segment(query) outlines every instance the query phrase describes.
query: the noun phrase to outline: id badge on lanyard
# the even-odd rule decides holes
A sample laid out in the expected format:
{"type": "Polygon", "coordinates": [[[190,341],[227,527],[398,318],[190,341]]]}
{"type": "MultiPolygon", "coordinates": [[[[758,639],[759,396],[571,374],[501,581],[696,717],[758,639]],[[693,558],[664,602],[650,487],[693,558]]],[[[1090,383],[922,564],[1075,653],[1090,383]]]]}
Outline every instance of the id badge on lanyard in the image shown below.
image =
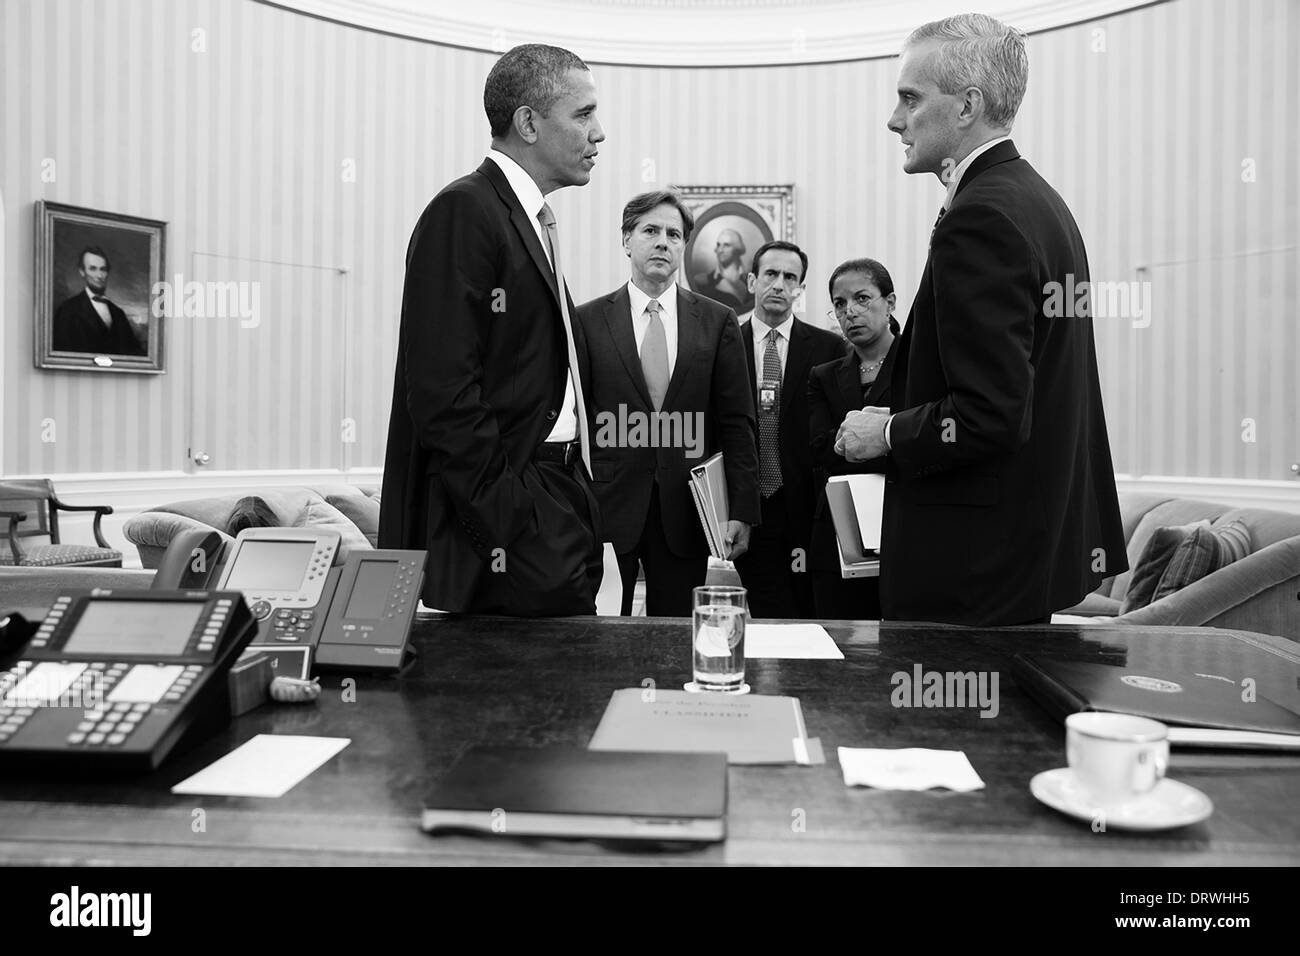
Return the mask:
{"type": "Polygon", "coordinates": [[[759,384],[758,394],[759,402],[759,411],[766,413],[770,413],[776,410],[779,387],[779,383],[765,380],[759,384]]]}

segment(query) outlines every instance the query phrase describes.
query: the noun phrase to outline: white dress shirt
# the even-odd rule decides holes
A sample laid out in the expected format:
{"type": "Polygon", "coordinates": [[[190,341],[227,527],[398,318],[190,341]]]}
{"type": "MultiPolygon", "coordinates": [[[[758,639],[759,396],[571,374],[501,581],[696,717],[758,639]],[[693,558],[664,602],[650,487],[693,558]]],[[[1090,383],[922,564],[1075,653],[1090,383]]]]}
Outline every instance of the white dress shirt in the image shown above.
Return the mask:
{"type": "Polygon", "coordinates": [[[112,316],[110,311],[106,302],[101,302],[95,301],[95,294],[88,286],[85,293],[89,298],[94,309],[106,326],[111,329],[112,325],[112,316]]]}
{"type": "MultiPolygon", "coordinates": [[[[751,332],[753,339],[756,382],[760,383],[764,381],[764,358],[767,344],[766,339],[773,328],[754,317],[751,321],[751,332]]],[[[776,343],[780,364],[782,381],[787,362],[790,336],[794,321],[793,314],[775,328],[778,334],[776,343]]]]}
{"type": "MultiPolygon", "coordinates": [[[[677,300],[677,287],[675,282],[657,298],[660,305],[660,317],[665,333],[670,381],[676,364],[678,341],[677,300]]],[[[630,300],[630,310],[637,351],[639,356],[651,316],[645,310],[651,298],[636,286],[634,282],[630,281],[627,286],[630,300]]]]}
{"type": "MultiPolygon", "coordinates": [[[[550,260],[548,246],[538,216],[545,202],[543,195],[533,179],[519,164],[503,152],[493,149],[486,155],[499,166],[533,226],[544,253],[554,270],[554,263],[550,260]]],[[[565,442],[574,440],[578,433],[575,391],[571,373],[566,376],[565,397],[553,428],[544,441],[550,442],[565,442]]],[[[566,290],[561,289],[559,294],[564,295],[566,290]]]]}

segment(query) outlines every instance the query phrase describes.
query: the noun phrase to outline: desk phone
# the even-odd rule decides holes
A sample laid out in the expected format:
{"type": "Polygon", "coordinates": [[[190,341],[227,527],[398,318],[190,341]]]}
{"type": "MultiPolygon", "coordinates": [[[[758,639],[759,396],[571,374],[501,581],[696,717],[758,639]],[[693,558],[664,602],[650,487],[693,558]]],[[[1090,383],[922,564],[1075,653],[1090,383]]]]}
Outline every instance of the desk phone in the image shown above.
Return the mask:
{"type": "Polygon", "coordinates": [[[256,634],[256,624],[242,596],[236,592],[96,589],[59,596],[17,662],[0,676],[0,765],[27,761],[86,769],[95,767],[142,771],[156,768],[184,739],[223,727],[230,719],[227,672],[256,634]]]}
{"type": "MultiPolygon", "coordinates": [[[[299,528],[249,528],[239,533],[223,563],[220,552],[215,552],[216,561],[199,561],[217,581],[218,589],[241,591],[259,623],[259,635],[247,653],[268,653],[277,675],[306,678],[315,666],[395,672],[405,664],[409,634],[418,604],[426,553],[418,551],[356,549],[338,566],[340,535],[336,531],[299,528]]],[[[162,562],[154,584],[166,587],[192,571],[192,539],[177,537],[162,562]]]]}

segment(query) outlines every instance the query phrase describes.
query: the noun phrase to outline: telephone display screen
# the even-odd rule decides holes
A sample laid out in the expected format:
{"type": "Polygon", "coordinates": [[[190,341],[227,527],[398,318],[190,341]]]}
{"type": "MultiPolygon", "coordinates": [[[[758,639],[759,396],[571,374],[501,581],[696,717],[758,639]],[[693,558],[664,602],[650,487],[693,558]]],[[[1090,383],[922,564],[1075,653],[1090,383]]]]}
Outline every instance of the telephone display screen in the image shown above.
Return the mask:
{"type": "Polygon", "coordinates": [[[297,591],[301,586],[315,550],[315,543],[310,541],[249,539],[242,542],[223,587],[234,590],[271,591],[297,591]]]}
{"type": "Polygon", "coordinates": [[[394,569],[397,562],[387,561],[363,561],[358,569],[357,577],[343,617],[350,619],[376,619],[380,617],[390,593],[394,569]]]}
{"type": "Polygon", "coordinates": [[[126,656],[161,657],[177,656],[183,652],[206,605],[198,601],[129,601],[89,600],[63,647],[64,653],[89,656],[114,657],[126,656]]]}

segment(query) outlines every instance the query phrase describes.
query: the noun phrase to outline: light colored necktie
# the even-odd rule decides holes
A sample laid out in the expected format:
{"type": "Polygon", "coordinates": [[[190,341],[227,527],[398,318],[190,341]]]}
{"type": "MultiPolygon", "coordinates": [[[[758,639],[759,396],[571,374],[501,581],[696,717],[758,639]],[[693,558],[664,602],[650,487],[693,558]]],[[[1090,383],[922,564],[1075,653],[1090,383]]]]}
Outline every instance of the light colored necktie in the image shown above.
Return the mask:
{"type": "Polygon", "coordinates": [[[544,203],[537,217],[542,225],[556,278],[566,341],[569,373],[572,381],[577,405],[576,412],[579,429],[581,457],[589,475],[591,474],[590,445],[586,410],[567,299],[567,292],[560,261],[557,224],[549,204],[544,203]]]}
{"type": "Polygon", "coordinates": [[[669,382],[669,371],[666,335],[663,323],[660,317],[661,306],[657,299],[651,299],[646,308],[650,318],[643,340],[640,356],[643,373],[655,411],[661,411],[669,382]]]}
{"type": "Polygon", "coordinates": [[[760,491],[763,497],[769,497],[781,487],[783,483],[778,444],[781,385],[781,370],[776,329],[772,329],[768,335],[763,360],[763,380],[760,385],[775,383],[775,395],[770,412],[758,408],[759,442],[759,477],[760,491]]]}

